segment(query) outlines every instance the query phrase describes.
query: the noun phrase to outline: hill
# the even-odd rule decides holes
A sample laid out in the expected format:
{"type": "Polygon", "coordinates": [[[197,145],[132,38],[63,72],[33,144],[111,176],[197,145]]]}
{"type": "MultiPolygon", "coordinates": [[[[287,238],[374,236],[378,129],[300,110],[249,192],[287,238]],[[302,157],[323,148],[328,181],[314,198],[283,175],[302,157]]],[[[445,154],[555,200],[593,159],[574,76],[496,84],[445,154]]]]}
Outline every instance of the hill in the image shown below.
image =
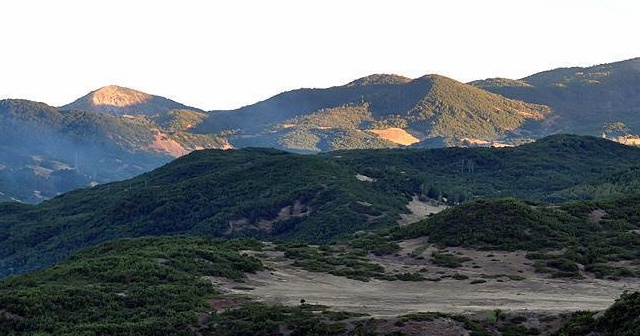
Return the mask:
{"type": "Polygon", "coordinates": [[[131,177],[153,169],[176,157],[198,148],[228,148],[228,143],[219,137],[211,135],[198,135],[189,133],[188,129],[205,117],[205,113],[188,110],[172,110],[163,112],[152,118],[144,116],[124,116],[81,110],[65,110],[26,100],[1,100],[0,105],[0,200],[16,200],[34,203],[53,197],[69,190],[131,177]]]}
{"type": "Polygon", "coordinates": [[[143,92],[120,86],[112,85],[95,90],[71,103],[70,103],[59,108],[63,110],[82,110],[86,111],[106,113],[114,115],[146,115],[150,116],[165,113],[172,110],[187,110],[199,112],[203,112],[202,110],[184,105],[163,97],[148,94],[143,92]]]}
{"type": "Polygon", "coordinates": [[[638,162],[638,149],[601,138],[560,134],[543,138],[535,142],[509,148],[437,148],[429,150],[364,150],[338,151],[326,154],[346,163],[372,177],[386,176],[391,171],[410,176],[418,175],[421,193],[430,198],[445,198],[450,202],[492,197],[514,197],[523,199],[556,202],[578,199],[588,199],[632,192],[636,175],[632,174],[638,162]],[[599,192],[589,195],[588,190],[599,192]]]}
{"type": "Polygon", "coordinates": [[[474,86],[514,99],[550,106],[554,110],[543,122],[550,132],[559,132],[598,135],[609,132],[609,125],[619,123],[626,125],[626,135],[640,134],[640,123],[636,117],[640,100],[640,57],[629,60],[584,68],[578,67],[554,69],[529,76],[516,81],[500,78],[471,82],[474,86]]]}
{"type": "Polygon", "coordinates": [[[223,277],[237,279],[245,277],[245,272],[255,272],[263,268],[259,260],[239,253],[239,249],[248,249],[260,247],[258,242],[228,241],[216,241],[198,238],[176,237],[172,238],[151,238],[115,241],[81,251],[68,260],[52,268],[0,281],[0,327],[5,335],[34,335],[38,334],[75,335],[156,335],[160,334],[193,335],[199,323],[196,315],[212,310],[206,303],[221,295],[204,277],[223,277]]]}
{"type": "Polygon", "coordinates": [[[514,199],[498,199],[469,202],[442,212],[421,222],[392,231],[393,239],[406,239],[428,236],[431,243],[446,247],[464,247],[473,249],[510,251],[521,250],[536,252],[527,254],[527,258],[535,261],[535,266],[539,272],[553,273],[555,277],[581,277],[581,271],[593,273],[598,277],[607,277],[612,278],[640,276],[640,270],[636,266],[640,260],[640,237],[637,233],[638,225],[640,197],[632,195],[598,201],[567,203],[556,206],[528,203],[514,199]]]}
{"type": "MultiPolygon", "coordinates": [[[[9,112],[10,123],[4,120],[6,132],[0,135],[0,141],[14,142],[25,135],[31,137],[24,148],[4,145],[0,159],[0,174],[4,182],[0,186],[0,200],[17,200],[36,203],[73,188],[131,177],[136,173],[111,173],[129,169],[139,173],[157,167],[171,158],[178,157],[196,149],[213,148],[271,147],[301,153],[315,153],[333,150],[412,147],[425,148],[460,146],[467,147],[510,146],[529,142],[551,134],[570,133],[602,136],[630,145],[640,144],[639,125],[635,117],[640,103],[637,93],[640,87],[639,58],[585,68],[566,68],[547,71],[518,80],[495,78],[466,84],[438,75],[428,75],[413,79],[396,75],[378,74],[364,77],[343,85],[320,89],[299,89],[281,93],[266,100],[231,111],[204,111],[158,96],[114,85],[98,89],[58,109],[69,117],[52,116],[53,111],[28,101],[6,100],[2,109],[17,109],[29,116],[27,120],[9,112]],[[30,142],[57,143],[59,137],[63,139],[66,154],[47,155],[36,149],[30,150],[30,142]],[[88,154],[73,145],[82,142],[91,142],[95,153],[109,152],[105,156],[88,154]],[[76,174],[76,162],[103,168],[76,174]],[[103,164],[115,158],[119,164],[103,164]],[[158,155],[166,158],[157,162],[158,155]],[[57,174],[66,175],[63,180],[57,174]]],[[[589,188],[583,186],[571,192],[582,193],[589,188]]]]}
{"type": "Polygon", "coordinates": [[[311,156],[288,153],[274,149],[206,150],[193,152],[153,171],[129,180],[73,191],[34,206],[11,203],[4,203],[0,212],[2,275],[41,267],[55,262],[76,249],[110,239],[151,235],[193,234],[211,236],[250,236],[264,238],[301,239],[314,242],[325,242],[357,231],[395,226],[412,198],[435,199],[452,204],[471,199],[512,196],[533,200],[562,201],[549,195],[598,179],[603,175],[629,170],[640,165],[640,150],[599,138],[558,135],[515,148],[467,148],[345,151],[311,156]]]}
{"type": "Polygon", "coordinates": [[[93,184],[125,179],[137,175],[154,168],[170,159],[168,155],[153,151],[145,153],[139,150],[141,144],[153,142],[153,133],[143,124],[127,119],[120,119],[110,116],[81,111],[63,111],[45,104],[21,100],[2,100],[0,104],[0,200],[18,200],[28,202],[39,202],[69,190],[85,187],[93,184]]]}
{"type": "MultiPolygon", "coordinates": [[[[518,268],[520,273],[495,274],[490,271],[498,269],[484,254],[505,259],[507,254],[491,251],[475,253],[471,250],[463,250],[473,267],[444,266],[433,258],[429,261],[415,253],[413,257],[377,257],[339,244],[314,247],[297,244],[272,245],[244,239],[220,240],[181,236],[177,237],[154,237],[115,240],[82,250],[53,267],[0,280],[0,327],[6,335],[70,334],[79,335],[121,334],[152,335],[280,335],[295,334],[350,335],[358,334],[377,335],[459,334],[486,335],[591,335],[595,332],[604,335],[636,335],[637,329],[639,294],[624,292],[610,280],[598,280],[596,290],[592,281],[554,279],[527,270],[528,266],[502,262],[518,268]],[[400,274],[404,280],[383,279],[367,282],[298,269],[313,250],[324,256],[336,267],[366,263],[391,272],[420,268],[420,272],[400,274]],[[273,286],[282,298],[275,302],[268,291],[273,286]],[[299,291],[301,278],[306,280],[304,290],[299,291]],[[370,309],[384,306],[383,314],[370,309]],[[300,258],[291,264],[285,261],[291,257],[300,258]],[[586,312],[583,307],[600,307],[586,312]],[[618,294],[602,292],[618,290],[618,294]]],[[[433,255],[462,258],[460,250],[454,254],[440,250],[433,255]]],[[[506,200],[494,202],[493,208],[502,202],[505,209],[515,204],[506,200]]]]}
{"type": "Polygon", "coordinates": [[[315,152],[340,149],[393,147],[405,143],[385,136],[383,131],[391,129],[402,131],[415,138],[415,142],[436,137],[440,137],[459,142],[466,138],[488,141],[502,140],[511,136],[524,137],[529,133],[528,123],[540,120],[550,111],[546,106],[525,103],[505,98],[443,76],[429,75],[414,80],[394,75],[372,75],[344,85],[323,89],[301,89],[282,93],[264,101],[232,111],[212,111],[209,118],[197,127],[196,131],[201,133],[230,134],[229,140],[235,147],[254,146],[273,147],[291,150],[315,152]]]}

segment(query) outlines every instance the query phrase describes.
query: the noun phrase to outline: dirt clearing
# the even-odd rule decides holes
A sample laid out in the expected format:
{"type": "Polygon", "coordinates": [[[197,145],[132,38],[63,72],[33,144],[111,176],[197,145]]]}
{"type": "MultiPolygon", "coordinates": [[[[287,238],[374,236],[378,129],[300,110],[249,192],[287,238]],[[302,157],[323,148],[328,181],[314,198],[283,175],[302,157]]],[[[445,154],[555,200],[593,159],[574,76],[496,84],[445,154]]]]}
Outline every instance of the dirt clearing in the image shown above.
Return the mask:
{"type": "MultiPolygon", "coordinates": [[[[391,317],[414,312],[475,313],[500,309],[504,311],[550,313],[605,309],[626,290],[640,290],[640,283],[636,278],[613,281],[592,278],[579,280],[569,279],[553,279],[533,272],[523,255],[517,252],[512,253],[467,251],[450,251],[454,253],[460,253],[471,258],[463,267],[454,269],[440,268],[430,264],[427,257],[421,260],[406,256],[372,259],[388,269],[396,269],[402,272],[426,268],[425,277],[440,278],[436,281],[389,281],[373,279],[366,282],[320,273],[306,271],[290,265],[290,261],[274,254],[262,260],[269,269],[250,276],[242,283],[219,281],[214,284],[228,293],[247,295],[259,301],[289,305],[298,305],[303,298],[306,303],[325,305],[336,311],[340,310],[370,314],[375,317],[391,317]],[[465,279],[457,280],[447,275],[452,274],[467,275],[465,279]],[[512,280],[504,275],[520,275],[519,280],[512,280]],[[482,283],[471,283],[475,279],[484,279],[482,283]],[[414,261],[408,263],[406,257],[414,261]]],[[[422,242],[409,242],[416,248],[422,242]]],[[[428,248],[424,253],[430,253],[428,248]]]]}

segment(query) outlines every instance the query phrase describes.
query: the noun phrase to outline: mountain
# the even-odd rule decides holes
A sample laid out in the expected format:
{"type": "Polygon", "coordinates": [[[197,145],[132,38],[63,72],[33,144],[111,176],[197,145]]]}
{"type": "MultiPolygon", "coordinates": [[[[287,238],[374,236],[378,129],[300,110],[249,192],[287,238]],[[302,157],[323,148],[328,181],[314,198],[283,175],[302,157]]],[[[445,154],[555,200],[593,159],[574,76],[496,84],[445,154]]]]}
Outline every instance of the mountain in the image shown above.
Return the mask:
{"type": "Polygon", "coordinates": [[[1,100],[0,105],[0,200],[12,199],[29,202],[38,202],[55,196],[66,191],[115,180],[120,180],[140,174],[168,161],[170,156],[158,151],[145,152],[140,150],[140,144],[153,142],[153,134],[146,125],[127,119],[121,119],[109,115],[80,111],[63,111],[45,104],[22,100],[1,100]]]}
{"type": "Polygon", "coordinates": [[[110,85],[93,91],[69,104],[59,107],[63,110],[80,110],[107,113],[115,115],[148,115],[148,116],[165,113],[171,110],[188,110],[202,112],[202,110],[184,105],[163,97],[152,95],[128,88],[114,85],[110,85]]]}
{"type": "Polygon", "coordinates": [[[414,79],[393,75],[378,74],[365,77],[344,85],[321,89],[300,89],[282,93],[263,101],[231,111],[211,111],[209,118],[195,128],[195,132],[204,133],[224,134],[235,147],[256,146],[272,147],[306,153],[340,149],[401,147],[409,145],[423,147],[513,145],[553,134],[570,133],[608,137],[617,141],[630,144],[639,144],[640,124],[636,117],[640,100],[640,58],[583,68],[564,68],[546,71],[520,79],[493,78],[464,84],[439,75],[429,75],[414,79]]]}
{"type": "MultiPolygon", "coordinates": [[[[207,116],[199,110],[171,109],[167,108],[184,108],[184,105],[124,88],[109,87],[93,92],[94,97],[104,97],[104,91],[115,90],[117,94],[111,97],[113,103],[123,105],[127,102],[138,101],[134,104],[122,107],[97,105],[93,108],[69,110],[31,101],[10,99],[0,101],[0,200],[16,200],[33,203],[53,197],[69,190],[131,177],[153,169],[175,158],[196,149],[209,148],[228,148],[229,144],[223,138],[213,135],[192,134],[188,130],[207,116]],[[133,111],[144,106],[145,110],[133,111]],[[145,113],[154,113],[151,117],[145,113]]],[[[82,106],[82,98],[69,106],[82,106]]]]}
{"type": "MultiPolygon", "coordinates": [[[[271,147],[299,153],[315,153],[341,149],[470,146],[506,146],[522,144],[553,134],[568,133],[602,136],[631,145],[640,143],[640,122],[635,118],[640,104],[640,58],[591,67],[554,69],[517,80],[496,78],[466,84],[438,75],[428,75],[414,79],[396,75],[378,74],[364,77],[343,85],[322,89],[300,89],[281,93],[264,101],[230,111],[203,111],[165,98],[118,86],[100,88],[60,108],[44,107],[38,103],[18,100],[5,100],[1,105],[4,131],[0,136],[0,150],[0,201],[13,199],[34,203],[47,199],[71,189],[130,177],[198,149],[213,148],[271,147]],[[84,164],[92,169],[73,170],[84,164]],[[54,152],[48,144],[57,144],[54,152]]],[[[578,193],[588,190],[588,186],[576,187],[578,193]]]]}
{"type": "Polygon", "coordinates": [[[560,68],[539,73],[517,80],[496,78],[472,82],[472,85],[510,98],[549,106],[554,110],[543,122],[550,132],[559,132],[598,135],[610,133],[612,126],[623,133],[613,135],[613,137],[640,134],[640,120],[636,117],[640,111],[640,57],[624,61],[587,67],[560,68]]]}
{"type": "Polygon", "coordinates": [[[420,200],[439,200],[453,205],[468,200],[498,197],[518,197],[535,201],[543,200],[557,202],[583,198],[567,193],[561,199],[558,193],[582,184],[603,182],[601,195],[606,196],[605,190],[612,190],[612,195],[639,192],[635,189],[611,188],[612,180],[601,181],[602,176],[614,176],[640,167],[640,149],[593,137],[557,135],[533,143],[512,148],[393,149],[340,151],[317,155],[300,155],[273,149],[250,148],[235,150],[209,150],[195,151],[153,171],[128,180],[72,191],[37,205],[13,203],[0,204],[0,275],[29,270],[53,263],[74,250],[110,239],[139,236],[189,234],[212,236],[249,236],[263,238],[299,239],[312,242],[327,242],[354,232],[397,225],[408,204],[420,204],[420,200]]]}
{"type": "Polygon", "coordinates": [[[439,75],[428,75],[414,80],[394,75],[372,75],[341,86],[324,89],[301,89],[282,93],[264,101],[232,111],[211,111],[209,118],[194,129],[200,133],[229,134],[228,140],[236,147],[255,146],[272,147],[304,152],[314,152],[341,149],[368,148],[385,148],[411,144],[434,138],[444,139],[456,143],[466,140],[485,142],[530,136],[534,128],[529,127],[549,114],[549,107],[509,99],[439,75]]]}

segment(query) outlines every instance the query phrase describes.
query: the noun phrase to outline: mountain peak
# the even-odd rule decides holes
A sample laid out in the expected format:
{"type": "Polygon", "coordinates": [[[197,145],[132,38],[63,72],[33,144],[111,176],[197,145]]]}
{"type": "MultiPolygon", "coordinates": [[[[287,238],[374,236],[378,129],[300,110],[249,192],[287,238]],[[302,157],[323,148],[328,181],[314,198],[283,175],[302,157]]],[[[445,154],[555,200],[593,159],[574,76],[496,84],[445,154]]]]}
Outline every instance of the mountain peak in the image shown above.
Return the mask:
{"type": "Polygon", "coordinates": [[[405,77],[393,74],[373,74],[356,80],[351,82],[346,85],[347,87],[362,86],[370,85],[399,84],[404,84],[412,81],[412,79],[405,77]]]}
{"type": "Polygon", "coordinates": [[[132,89],[115,85],[109,85],[93,91],[69,104],[59,107],[63,110],[83,110],[87,111],[107,113],[115,115],[154,115],[176,109],[182,109],[196,111],[202,111],[202,110],[184,105],[163,97],[153,95],[132,89]]]}
{"type": "Polygon", "coordinates": [[[91,93],[91,101],[94,106],[105,106],[124,107],[147,102],[152,96],[148,94],[135,90],[114,85],[110,85],[99,89],[91,93]]]}

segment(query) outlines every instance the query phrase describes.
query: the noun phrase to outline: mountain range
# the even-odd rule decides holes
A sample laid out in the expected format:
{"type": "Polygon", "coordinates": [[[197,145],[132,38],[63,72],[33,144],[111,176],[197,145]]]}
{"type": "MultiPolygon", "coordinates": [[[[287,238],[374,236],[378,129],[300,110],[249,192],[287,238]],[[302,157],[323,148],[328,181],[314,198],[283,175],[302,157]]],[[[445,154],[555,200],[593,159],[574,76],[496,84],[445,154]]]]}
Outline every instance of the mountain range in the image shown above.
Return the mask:
{"type": "Polygon", "coordinates": [[[637,142],[634,134],[640,133],[640,122],[637,117],[640,107],[640,58],[585,68],[564,68],[547,71],[517,80],[496,78],[464,83],[438,75],[428,75],[414,79],[393,75],[380,74],[364,77],[343,85],[322,89],[299,89],[282,93],[263,101],[231,111],[206,111],[157,96],[118,86],[103,87],[59,108],[31,101],[11,99],[0,101],[0,199],[36,203],[72,189],[128,178],[150,170],[194,150],[209,148],[271,147],[301,153],[314,153],[342,149],[469,146],[501,146],[522,144],[551,134],[566,133],[603,136],[630,144],[637,142]]]}

